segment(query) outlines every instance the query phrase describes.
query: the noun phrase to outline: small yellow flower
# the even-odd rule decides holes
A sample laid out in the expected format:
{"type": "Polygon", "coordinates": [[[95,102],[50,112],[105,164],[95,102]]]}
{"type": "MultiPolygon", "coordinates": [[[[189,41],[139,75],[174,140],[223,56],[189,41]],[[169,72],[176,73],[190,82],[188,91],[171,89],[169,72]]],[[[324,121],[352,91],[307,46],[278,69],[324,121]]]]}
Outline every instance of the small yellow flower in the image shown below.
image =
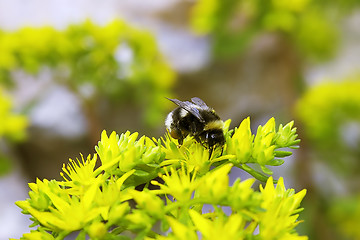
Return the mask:
{"type": "Polygon", "coordinates": [[[161,145],[162,149],[162,150],[165,154],[167,161],[165,162],[172,162],[186,159],[187,151],[186,151],[188,147],[195,143],[194,139],[189,136],[187,136],[184,140],[182,145],[178,145],[178,140],[171,137],[169,133],[165,134],[165,138],[161,138],[163,144],[161,145]]]}
{"type": "Polygon", "coordinates": [[[230,161],[234,163],[234,164],[245,163],[249,162],[252,154],[253,148],[253,141],[254,137],[251,132],[250,125],[250,118],[248,117],[242,121],[238,129],[236,129],[233,135],[230,139],[227,140],[227,143],[226,150],[228,154],[232,154],[236,156],[235,158],[230,160],[230,161]]]}
{"type": "Polygon", "coordinates": [[[172,230],[174,237],[169,239],[184,240],[194,240],[198,239],[198,237],[196,233],[192,227],[189,227],[179,222],[178,220],[171,217],[166,217],[166,219],[168,222],[172,230]]]}
{"type": "Polygon", "coordinates": [[[185,157],[184,163],[186,163],[187,168],[189,172],[195,171],[201,175],[209,171],[210,165],[211,165],[211,161],[209,159],[209,150],[205,148],[199,143],[193,143],[187,150],[186,159],[185,157]]]}
{"type": "Polygon", "coordinates": [[[294,146],[300,142],[300,139],[297,139],[296,128],[293,128],[294,122],[295,121],[291,121],[283,127],[282,123],[281,125],[280,123],[278,131],[274,137],[275,143],[279,148],[284,147],[294,146]]]}
{"type": "Polygon", "coordinates": [[[255,178],[250,178],[243,181],[242,181],[238,178],[230,188],[227,194],[227,200],[229,204],[235,211],[240,211],[252,207],[257,208],[257,206],[259,206],[261,200],[259,194],[256,193],[252,187],[253,183],[255,182],[255,178]]]}
{"type": "Polygon", "coordinates": [[[28,240],[55,240],[55,238],[50,234],[43,230],[39,230],[35,231],[31,231],[30,233],[24,233],[21,239],[28,240]]]}
{"type": "Polygon", "coordinates": [[[44,226],[55,231],[67,231],[69,232],[81,229],[87,223],[91,221],[100,215],[101,209],[94,207],[92,204],[94,201],[97,185],[92,185],[85,193],[82,200],[75,196],[63,196],[57,194],[58,191],[54,191],[49,190],[45,192],[51,201],[53,206],[49,207],[49,211],[40,211],[32,207],[29,202],[25,201],[17,202],[16,204],[23,209],[28,212],[33,216],[44,226]]]}
{"type": "Polygon", "coordinates": [[[206,218],[197,212],[190,209],[189,212],[191,218],[194,223],[195,227],[199,230],[204,238],[202,238],[207,240],[230,239],[244,239],[244,228],[246,224],[246,220],[239,214],[231,214],[228,218],[225,214],[219,215],[216,219],[212,220],[206,218]]]}
{"type": "Polygon", "coordinates": [[[261,165],[265,165],[274,158],[274,150],[276,146],[272,144],[274,136],[275,136],[275,122],[274,118],[272,118],[263,126],[259,126],[254,141],[254,150],[252,154],[252,156],[256,161],[258,163],[261,165]]]}
{"type": "Polygon", "coordinates": [[[126,220],[131,222],[133,224],[129,225],[129,230],[139,229],[144,230],[150,230],[153,225],[156,221],[157,220],[153,218],[148,215],[145,211],[141,211],[141,210],[136,209],[131,212],[131,213],[126,215],[125,218],[126,220]]]}
{"type": "Polygon", "coordinates": [[[160,174],[160,178],[164,179],[164,184],[161,184],[155,181],[152,181],[153,184],[160,186],[160,192],[165,194],[169,194],[174,197],[178,201],[185,202],[190,200],[195,189],[198,187],[199,183],[195,178],[197,172],[190,172],[186,170],[182,163],[181,169],[177,170],[171,167],[169,172],[165,167],[165,175],[160,174]]]}
{"type": "Polygon", "coordinates": [[[103,239],[103,238],[107,233],[107,229],[105,224],[101,222],[93,222],[87,229],[87,233],[88,233],[90,238],[93,239],[103,239]]]}
{"type": "Polygon", "coordinates": [[[233,165],[231,164],[226,164],[214,170],[213,170],[201,178],[201,183],[198,188],[198,192],[200,197],[211,199],[212,202],[217,203],[219,202],[226,197],[228,193],[229,183],[229,177],[228,175],[233,165]]]}
{"type": "Polygon", "coordinates": [[[133,190],[129,193],[137,203],[137,208],[142,209],[144,209],[149,215],[159,219],[164,216],[164,202],[156,195],[149,191],[139,191],[133,190]]]}
{"type": "Polygon", "coordinates": [[[117,204],[113,204],[110,209],[108,213],[108,218],[104,218],[104,220],[106,220],[108,219],[108,224],[111,225],[119,223],[124,216],[130,211],[130,207],[127,201],[123,203],[117,204]]]}
{"type": "Polygon", "coordinates": [[[65,182],[62,183],[64,186],[71,187],[72,194],[83,194],[81,193],[92,184],[98,184],[100,175],[98,175],[94,170],[96,164],[97,158],[96,153],[91,159],[91,155],[88,155],[86,161],[81,153],[81,160],[77,159],[74,162],[71,158],[66,166],[64,163],[62,170],[64,171],[59,174],[64,178],[65,182]]]}
{"type": "Polygon", "coordinates": [[[117,161],[116,161],[120,154],[120,149],[118,144],[120,139],[116,132],[112,132],[108,138],[107,134],[105,130],[101,132],[101,141],[99,141],[98,146],[95,147],[98,154],[102,163],[102,166],[114,165],[117,161]]]}
{"type": "Polygon", "coordinates": [[[289,233],[289,229],[293,229],[300,223],[297,219],[299,214],[295,214],[299,211],[299,206],[306,193],[305,189],[295,194],[294,190],[290,189],[286,190],[284,183],[283,178],[279,178],[276,188],[274,186],[272,177],[270,177],[266,183],[265,187],[260,186],[260,190],[262,194],[262,200],[261,207],[266,210],[260,215],[259,222],[259,234],[261,238],[268,239],[308,239],[305,237],[299,237],[296,233],[289,233]]]}

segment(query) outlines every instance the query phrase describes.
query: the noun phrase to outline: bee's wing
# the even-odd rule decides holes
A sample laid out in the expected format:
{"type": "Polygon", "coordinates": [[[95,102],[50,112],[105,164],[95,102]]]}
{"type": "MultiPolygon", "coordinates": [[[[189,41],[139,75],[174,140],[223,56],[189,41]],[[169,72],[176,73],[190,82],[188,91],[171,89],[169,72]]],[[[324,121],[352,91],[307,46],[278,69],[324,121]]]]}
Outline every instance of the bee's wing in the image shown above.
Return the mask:
{"type": "Polygon", "coordinates": [[[197,97],[193,97],[192,99],[191,97],[192,102],[197,105],[204,109],[209,109],[209,108],[203,100],[197,97]]]}
{"type": "Polygon", "coordinates": [[[199,110],[195,104],[188,101],[186,101],[184,102],[177,99],[172,99],[166,98],[171,101],[180,107],[184,109],[189,112],[201,121],[204,122],[204,120],[202,116],[201,115],[199,110]]]}

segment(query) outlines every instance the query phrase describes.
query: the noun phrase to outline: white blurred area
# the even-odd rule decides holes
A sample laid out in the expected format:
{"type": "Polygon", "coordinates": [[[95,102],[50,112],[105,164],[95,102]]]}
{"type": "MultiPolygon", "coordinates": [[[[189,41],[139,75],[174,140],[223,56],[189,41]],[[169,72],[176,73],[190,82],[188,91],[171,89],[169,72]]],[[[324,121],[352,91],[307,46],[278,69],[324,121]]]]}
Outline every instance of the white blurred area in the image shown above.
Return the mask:
{"type": "Polygon", "coordinates": [[[105,23],[116,17],[124,17],[128,18],[139,19],[165,9],[178,1],[179,0],[155,0],[149,1],[144,5],[143,1],[135,0],[124,0],[120,1],[114,0],[109,0],[101,2],[93,0],[79,0],[75,1],[67,0],[35,0],[31,1],[21,0],[11,0],[13,1],[0,0],[0,8],[1,12],[0,19],[1,28],[10,30],[18,28],[25,25],[38,26],[51,25],[58,28],[64,28],[70,23],[82,22],[85,19],[90,18],[101,24],[105,23]],[[140,13],[141,15],[135,17],[133,13],[140,13]]]}
{"type": "Polygon", "coordinates": [[[18,170],[16,170],[5,176],[0,177],[0,239],[19,238],[25,233],[29,232],[29,227],[28,227],[31,223],[28,216],[21,214],[21,209],[16,206],[14,202],[21,200],[25,200],[28,196],[28,189],[26,180],[22,176],[18,170]]]}

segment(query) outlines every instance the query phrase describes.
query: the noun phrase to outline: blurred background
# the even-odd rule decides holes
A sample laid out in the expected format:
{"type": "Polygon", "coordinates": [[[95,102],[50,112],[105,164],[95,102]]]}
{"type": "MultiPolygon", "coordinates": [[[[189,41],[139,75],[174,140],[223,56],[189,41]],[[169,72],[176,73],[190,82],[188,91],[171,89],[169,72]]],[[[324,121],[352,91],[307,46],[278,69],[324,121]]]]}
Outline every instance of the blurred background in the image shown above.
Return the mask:
{"type": "MultiPolygon", "coordinates": [[[[71,158],[93,153],[102,130],[121,132],[128,130],[157,138],[165,134],[164,119],[174,106],[166,97],[187,100],[195,96],[202,98],[224,119],[232,119],[232,127],[238,126],[243,119],[250,115],[253,128],[272,117],[284,125],[294,119],[302,142],[299,149],[279,167],[275,167],[275,177],[284,176],[287,188],[309,189],[302,205],[305,209],[300,218],[305,221],[297,227],[299,233],[313,239],[360,239],[360,17],[360,2],[356,0],[272,0],[268,1],[254,0],[158,0],[146,1],[132,0],[84,1],[56,0],[12,1],[0,0],[0,239],[17,238],[29,231],[29,220],[13,202],[27,198],[28,184],[37,178],[60,179],[61,166],[71,158]]],[[[245,178],[239,171],[232,174],[245,178]]]]}

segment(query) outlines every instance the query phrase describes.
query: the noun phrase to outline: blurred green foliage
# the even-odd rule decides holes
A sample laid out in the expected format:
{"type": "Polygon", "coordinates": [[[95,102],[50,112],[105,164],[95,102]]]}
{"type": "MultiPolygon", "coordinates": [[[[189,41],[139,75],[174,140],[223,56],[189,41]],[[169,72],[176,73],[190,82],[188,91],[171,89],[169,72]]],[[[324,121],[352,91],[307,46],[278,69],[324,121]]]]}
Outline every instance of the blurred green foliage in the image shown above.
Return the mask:
{"type": "Polygon", "coordinates": [[[229,172],[235,165],[239,146],[251,145],[248,150],[256,154],[246,159],[242,156],[241,161],[251,160],[261,165],[271,163],[275,156],[270,145],[283,146],[290,146],[297,143],[292,123],[276,132],[273,118],[264,127],[260,126],[256,136],[249,138],[244,132],[250,124],[248,117],[243,126],[233,130],[228,129],[230,121],[227,121],[224,132],[227,137],[224,152],[219,148],[211,152],[191,137],[185,138],[183,145],[179,146],[177,140],[168,135],[158,140],[143,136],[138,139],[138,133],[127,132],[120,135],[113,132],[109,135],[104,131],[96,149],[96,154],[71,161],[62,168],[63,181],[37,179],[35,183],[30,183],[29,199],[16,202],[25,214],[31,214],[32,226],[37,228],[23,235],[22,239],[37,239],[62,240],[72,232],[77,231],[77,240],[93,239],[102,240],[121,239],[160,239],[164,240],[193,239],[222,239],[307,240],[307,236],[299,236],[294,228],[301,222],[297,220],[301,211],[300,204],[306,193],[306,189],[296,193],[294,189],[286,189],[283,178],[279,178],[275,187],[271,176],[266,179],[266,184],[256,191],[251,187],[256,179],[236,180],[231,187],[229,183],[229,172]],[[214,209],[209,212],[203,209],[205,204],[211,205],[214,209]],[[142,191],[135,188],[144,183],[142,191]],[[156,225],[161,226],[156,231],[156,225]],[[229,136],[234,131],[233,137],[229,136]],[[233,144],[230,150],[229,144],[233,144]]]}
{"type": "Polygon", "coordinates": [[[52,69],[55,75],[53,79],[66,86],[85,101],[90,102],[95,100],[97,96],[102,95],[121,101],[129,100],[135,102],[140,106],[143,106],[146,122],[153,125],[158,123],[166,107],[163,103],[163,96],[171,95],[169,91],[174,82],[174,73],[159,52],[154,37],[148,32],[136,29],[119,20],[115,20],[101,27],[88,20],[82,24],[71,25],[63,30],[57,30],[52,27],[43,27],[39,28],[25,27],[13,32],[0,32],[0,83],[12,84],[11,73],[16,70],[22,70],[28,73],[35,74],[45,67],[52,69]]]}
{"type": "Polygon", "coordinates": [[[26,117],[20,114],[13,113],[12,110],[12,102],[9,96],[8,97],[0,87],[0,138],[5,138],[9,140],[16,141],[22,140],[26,137],[25,130],[28,124],[28,121],[26,117]]]}
{"type": "Polygon", "coordinates": [[[318,85],[308,90],[298,102],[296,108],[296,113],[300,120],[304,126],[304,131],[312,146],[322,155],[322,159],[326,159],[329,163],[335,164],[337,170],[341,170],[347,174],[356,172],[360,169],[360,165],[358,161],[360,154],[358,147],[360,143],[360,136],[355,136],[360,134],[360,81],[352,80],[340,82],[329,81],[318,85]],[[346,135],[351,136],[351,132],[354,134],[353,139],[345,140],[346,135]]]}
{"type": "MultiPolygon", "coordinates": [[[[347,192],[348,196],[337,196],[337,191],[331,185],[327,186],[327,190],[331,189],[330,193],[333,197],[329,197],[329,192],[324,193],[321,185],[314,191],[311,203],[314,205],[318,204],[323,207],[315,210],[314,215],[309,219],[314,225],[317,221],[311,219],[319,219],[324,218],[329,225],[326,231],[338,236],[333,239],[359,239],[360,235],[358,222],[360,217],[360,199],[358,195],[359,184],[358,175],[360,168],[360,153],[359,149],[360,143],[360,84],[359,77],[354,77],[336,81],[325,81],[307,90],[297,103],[295,108],[296,114],[300,123],[303,127],[303,140],[308,144],[309,157],[313,160],[319,160],[325,163],[329,167],[331,178],[336,182],[340,173],[341,179],[341,192],[347,192]]],[[[316,172],[317,176],[324,173],[316,172]]],[[[312,187],[316,188],[315,182],[312,187]]]]}
{"type": "Polygon", "coordinates": [[[358,195],[356,196],[336,199],[331,202],[331,206],[329,212],[329,218],[336,228],[341,233],[349,239],[360,239],[360,230],[359,226],[360,212],[360,196],[358,195]]]}
{"type": "Polygon", "coordinates": [[[24,115],[18,114],[12,112],[12,102],[9,96],[6,95],[4,91],[0,87],[0,175],[4,173],[8,172],[11,167],[11,163],[8,158],[8,157],[1,153],[2,148],[5,140],[14,141],[20,141],[25,139],[26,135],[25,129],[28,125],[28,120],[24,115]]]}
{"type": "Polygon", "coordinates": [[[339,37],[337,25],[338,18],[341,14],[346,13],[354,6],[360,3],[354,0],[337,1],[309,0],[250,0],[199,0],[194,5],[191,20],[191,25],[196,32],[202,34],[211,34],[213,38],[213,46],[215,56],[220,57],[234,56],[248,47],[257,35],[264,33],[274,33],[287,39],[290,44],[292,44],[300,56],[315,59],[325,59],[331,56],[336,48],[339,37]]]}

